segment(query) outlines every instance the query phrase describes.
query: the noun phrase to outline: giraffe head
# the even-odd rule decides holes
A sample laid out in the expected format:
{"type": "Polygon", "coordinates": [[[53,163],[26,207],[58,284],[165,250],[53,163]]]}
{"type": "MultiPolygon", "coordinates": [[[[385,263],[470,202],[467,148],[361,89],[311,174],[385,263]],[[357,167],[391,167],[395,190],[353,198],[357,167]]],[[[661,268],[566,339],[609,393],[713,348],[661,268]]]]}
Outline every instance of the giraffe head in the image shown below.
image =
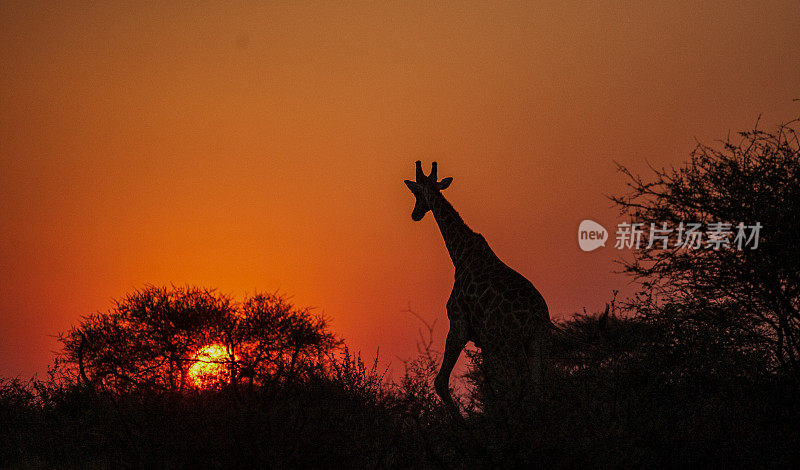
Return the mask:
{"type": "Polygon", "coordinates": [[[416,181],[405,180],[405,183],[414,195],[416,199],[415,207],[412,212],[412,218],[415,222],[421,220],[427,212],[431,209],[430,202],[435,195],[449,186],[452,181],[451,177],[445,178],[437,182],[437,163],[432,161],[432,169],[430,175],[427,176],[423,173],[421,161],[416,161],[416,181]]]}

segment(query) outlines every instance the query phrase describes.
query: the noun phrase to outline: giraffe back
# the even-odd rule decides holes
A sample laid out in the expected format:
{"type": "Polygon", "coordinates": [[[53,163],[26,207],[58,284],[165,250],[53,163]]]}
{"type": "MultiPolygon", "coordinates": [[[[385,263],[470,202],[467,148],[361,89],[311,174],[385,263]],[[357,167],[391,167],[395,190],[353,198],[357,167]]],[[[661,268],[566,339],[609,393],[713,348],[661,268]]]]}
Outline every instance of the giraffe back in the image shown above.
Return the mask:
{"type": "Polygon", "coordinates": [[[478,346],[517,343],[524,343],[534,336],[540,330],[549,326],[550,320],[548,309],[543,297],[528,279],[504,263],[496,256],[482,236],[476,233],[462,261],[456,265],[455,282],[448,306],[448,315],[452,321],[455,316],[464,318],[468,326],[469,339],[478,346]]]}

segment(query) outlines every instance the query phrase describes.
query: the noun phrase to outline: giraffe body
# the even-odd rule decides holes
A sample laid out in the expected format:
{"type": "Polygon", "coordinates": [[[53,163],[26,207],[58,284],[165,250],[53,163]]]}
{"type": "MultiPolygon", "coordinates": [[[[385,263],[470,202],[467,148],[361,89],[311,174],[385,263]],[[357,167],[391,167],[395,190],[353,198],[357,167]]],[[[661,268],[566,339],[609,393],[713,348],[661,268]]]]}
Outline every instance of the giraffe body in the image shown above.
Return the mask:
{"type": "Polygon", "coordinates": [[[417,182],[405,181],[417,200],[412,216],[415,221],[421,220],[428,210],[433,213],[455,268],[454,286],[446,306],[450,324],[441,368],[435,380],[436,392],[445,403],[453,405],[449,389],[449,378],[457,359],[467,342],[472,341],[485,356],[522,357],[526,359],[534,383],[541,384],[545,351],[545,339],[549,333],[551,324],[547,306],[543,298],[530,281],[501,261],[492,250],[482,235],[471,230],[441,193],[451,182],[451,177],[437,182],[435,161],[430,175],[426,177],[417,161],[417,182]]]}

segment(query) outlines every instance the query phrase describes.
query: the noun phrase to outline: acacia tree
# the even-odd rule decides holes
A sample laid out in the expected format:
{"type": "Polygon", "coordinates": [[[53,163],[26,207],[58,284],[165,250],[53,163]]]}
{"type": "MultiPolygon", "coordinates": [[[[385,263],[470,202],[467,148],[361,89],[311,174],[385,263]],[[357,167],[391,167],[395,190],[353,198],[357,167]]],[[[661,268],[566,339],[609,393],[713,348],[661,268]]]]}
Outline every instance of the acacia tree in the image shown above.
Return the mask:
{"type": "Polygon", "coordinates": [[[213,340],[214,333],[225,321],[232,307],[231,298],[206,289],[146,286],[114,301],[114,306],[106,313],[94,313],[83,318],[81,323],[60,338],[64,346],[62,354],[64,362],[75,364],[83,381],[104,390],[121,392],[144,388],[171,391],[182,391],[187,385],[187,373],[194,352],[213,340]]]}
{"type": "Polygon", "coordinates": [[[79,324],[60,337],[63,347],[61,361],[72,365],[80,380],[89,387],[116,393],[143,390],[179,392],[189,387],[189,369],[199,362],[213,362],[226,372],[215,378],[217,385],[236,386],[241,376],[248,376],[252,385],[291,379],[303,368],[332,350],[338,343],[333,334],[328,331],[325,319],[307,309],[298,309],[279,295],[257,294],[238,304],[231,297],[212,290],[193,287],[166,287],[146,286],[114,302],[114,306],[106,313],[95,313],[84,317],[79,324]],[[220,357],[207,358],[199,357],[201,350],[212,345],[223,347],[226,354],[220,357]]]}
{"type": "Polygon", "coordinates": [[[231,375],[231,383],[235,385],[240,377],[248,380],[250,385],[271,385],[283,381],[289,382],[306,373],[326,359],[328,354],[341,343],[328,329],[327,322],[324,317],[314,314],[309,308],[296,308],[283,297],[276,294],[257,294],[248,298],[240,305],[225,334],[224,340],[230,354],[229,358],[233,367],[231,375]]]}
{"type": "Polygon", "coordinates": [[[665,223],[676,228],[681,222],[730,223],[735,236],[738,222],[751,226],[760,223],[759,238],[741,249],[734,244],[716,249],[693,249],[678,245],[679,232],[670,233],[668,250],[659,242],[649,247],[645,242],[635,251],[633,260],[623,261],[624,271],[634,276],[644,288],[638,298],[636,309],[650,317],[702,328],[742,350],[769,352],[773,364],[796,374],[800,373],[800,203],[800,146],[797,133],[799,120],[779,125],[772,133],[756,129],[741,133],[714,146],[698,144],[687,163],[678,168],[656,169],[647,177],[635,175],[625,167],[618,167],[629,179],[629,193],[611,198],[632,221],[659,228],[665,223]]]}

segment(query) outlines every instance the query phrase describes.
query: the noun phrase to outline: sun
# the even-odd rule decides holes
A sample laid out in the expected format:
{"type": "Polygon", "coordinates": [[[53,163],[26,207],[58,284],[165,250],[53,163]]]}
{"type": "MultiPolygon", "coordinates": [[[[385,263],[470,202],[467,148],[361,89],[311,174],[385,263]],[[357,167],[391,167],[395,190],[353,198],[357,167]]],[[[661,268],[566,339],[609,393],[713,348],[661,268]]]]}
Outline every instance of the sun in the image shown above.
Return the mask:
{"type": "Polygon", "coordinates": [[[192,384],[199,388],[208,388],[226,379],[228,374],[228,368],[226,364],[229,360],[229,356],[226,347],[218,343],[205,346],[198,350],[194,358],[196,362],[189,368],[188,373],[189,378],[192,384]]]}

